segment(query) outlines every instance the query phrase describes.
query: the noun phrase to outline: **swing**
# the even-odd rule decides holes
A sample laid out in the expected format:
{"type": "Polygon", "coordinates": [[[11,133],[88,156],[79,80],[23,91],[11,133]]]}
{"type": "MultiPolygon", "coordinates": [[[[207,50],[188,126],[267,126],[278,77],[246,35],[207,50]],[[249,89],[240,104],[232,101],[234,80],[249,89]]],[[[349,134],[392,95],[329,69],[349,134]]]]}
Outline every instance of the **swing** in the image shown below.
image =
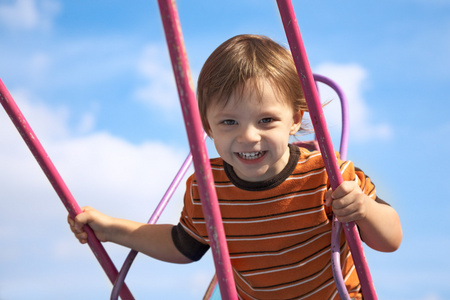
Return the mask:
{"type": "MultiPolygon", "coordinates": [[[[324,84],[334,90],[340,102],[341,108],[341,132],[339,152],[341,160],[346,160],[347,155],[348,141],[349,130],[348,121],[349,120],[348,113],[348,103],[344,93],[340,87],[332,80],[324,76],[316,74],[313,75],[316,85],[319,82],[324,84]]],[[[218,276],[214,275],[204,295],[203,300],[221,300],[217,277],[218,276]]],[[[316,139],[309,141],[295,141],[293,144],[311,151],[318,151],[319,147],[316,139]]],[[[339,246],[340,228],[336,228],[336,232],[333,236],[334,249],[340,249],[339,246]]],[[[339,250],[332,255],[338,270],[340,270],[340,263],[339,250]]]]}
{"type": "MultiPolygon", "coordinates": [[[[213,183],[212,175],[204,141],[204,136],[191,79],[177,12],[173,1],[165,0],[158,0],[160,10],[173,67],[191,151],[148,223],[155,223],[192,161],[197,174],[203,174],[197,177],[209,236],[217,236],[210,243],[214,259],[216,274],[208,289],[204,299],[217,299],[219,287],[221,299],[238,299],[233,277],[219,206],[213,183]]],[[[291,1],[285,0],[276,0],[306,98],[309,112],[317,138],[317,144],[320,149],[333,190],[342,182],[342,178],[327,129],[314,80],[328,84],[333,82],[317,74],[314,78],[310,69],[291,1]]],[[[75,217],[81,210],[42,146],[1,80],[0,81],[0,101],[27,145],[33,154],[71,216],[75,217]]],[[[110,280],[114,284],[111,299],[121,298],[128,300],[134,298],[124,281],[127,272],[137,252],[131,251],[119,273],[103,247],[90,228],[86,226],[89,245],[110,280]]],[[[351,250],[358,276],[360,280],[365,299],[377,299],[355,224],[351,222],[343,225],[346,237],[351,250]]],[[[333,273],[338,291],[341,299],[349,299],[339,266],[339,242],[336,249],[336,236],[339,237],[340,224],[335,217],[333,221],[332,249],[333,273]]],[[[345,160],[347,137],[347,118],[343,118],[343,124],[341,140],[341,155],[345,160]]],[[[346,104],[342,103],[343,115],[346,111],[346,104]]],[[[339,96],[341,92],[338,86],[336,91],[339,96]]]]}

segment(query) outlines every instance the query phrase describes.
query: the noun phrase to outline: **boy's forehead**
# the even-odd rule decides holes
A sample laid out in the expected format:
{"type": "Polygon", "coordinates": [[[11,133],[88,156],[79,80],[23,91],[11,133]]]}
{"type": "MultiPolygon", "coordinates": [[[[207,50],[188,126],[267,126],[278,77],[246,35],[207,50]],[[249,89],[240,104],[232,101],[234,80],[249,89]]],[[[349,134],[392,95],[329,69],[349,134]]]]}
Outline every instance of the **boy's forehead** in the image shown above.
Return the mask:
{"type": "Polygon", "coordinates": [[[267,80],[263,80],[248,80],[245,84],[235,87],[233,91],[228,95],[223,94],[214,96],[207,102],[211,105],[217,105],[224,108],[228,105],[236,106],[243,101],[249,101],[249,99],[255,100],[260,103],[264,102],[265,97],[269,97],[273,98],[283,104],[291,105],[291,102],[282,94],[280,90],[276,88],[267,80]]]}

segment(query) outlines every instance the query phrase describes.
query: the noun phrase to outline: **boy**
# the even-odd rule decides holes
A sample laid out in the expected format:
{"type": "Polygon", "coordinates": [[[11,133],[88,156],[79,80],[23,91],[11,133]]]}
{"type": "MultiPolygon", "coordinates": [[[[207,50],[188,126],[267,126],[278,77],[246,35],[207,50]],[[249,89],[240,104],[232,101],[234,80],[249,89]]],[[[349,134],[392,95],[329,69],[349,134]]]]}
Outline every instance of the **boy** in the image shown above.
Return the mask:
{"type": "MultiPolygon", "coordinates": [[[[198,101],[204,129],[213,140],[220,158],[210,160],[220,206],[238,294],[243,299],[339,299],[334,283],[330,264],[331,216],[332,211],[342,223],[355,221],[366,244],[379,251],[395,251],[401,243],[402,233],[400,222],[396,211],[377,197],[373,183],[361,170],[354,168],[352,163],[339,161],[344,181],[334,192],[330,191],[327,177],[320,153],[308,151],[289,144],[289,137],[299,132],[306,104],[290,52],[266,37],[251,35],[240,35],[226,41],[215,50],[205,63],[198,80],[198,101]]],[[[152,225],[108,217],[89,207],[74,220],[69,217],[71,228],[81,243],[86,243],[86,234],[81,227],[86,224],[91,226],[99,240],[114,242],[139,251],[157,259],[177,263],[188,263],[200,259],[209,248],[204,219],[195,174],[188,179],[182,214],[178,225],[152,225]]],[[[350,297],[361,299],[360,286],[348,247],[343,234],[341,240],[341,263],[350,297]]]]}

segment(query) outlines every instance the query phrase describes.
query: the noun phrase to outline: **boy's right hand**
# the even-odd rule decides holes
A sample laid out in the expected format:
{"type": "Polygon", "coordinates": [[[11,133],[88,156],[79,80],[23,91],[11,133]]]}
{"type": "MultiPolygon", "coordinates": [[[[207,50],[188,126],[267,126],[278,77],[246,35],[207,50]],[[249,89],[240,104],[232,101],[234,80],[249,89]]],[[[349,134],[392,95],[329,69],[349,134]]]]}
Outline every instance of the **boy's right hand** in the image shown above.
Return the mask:
{"type": "Polygon", "coordinates": [[[90,207],[83,207],[82,212],[74,218],[68,216],[68,222],[73,233],[80,243],[84,244],[88,242],[87,234],[83,226],[88,225],[94,232],[99,241],[104,242],[112,242],[143,253],[151,257],[164,261],[175,263],[190,263],[192,261],[179,251],[175,245],[172,238],[172,234],[173,225],[169,224],[150,224],[137,222],[108,216],[90,207]]]}
{"type": "Polygon", "coordinates": [[[113,218],[103,214],[91,207],[87,206],[82,208],[83,212],[77,215],[74,219],[69,215],[68,217],[68,221],[71,230],[79,241],[79,242],[83,244],[87,243],[87,234],[83,227],[88,224],[94,232],[97,238],[102,242],[108,241],[108,234],[110,230],[113,223],[113,218]]]}

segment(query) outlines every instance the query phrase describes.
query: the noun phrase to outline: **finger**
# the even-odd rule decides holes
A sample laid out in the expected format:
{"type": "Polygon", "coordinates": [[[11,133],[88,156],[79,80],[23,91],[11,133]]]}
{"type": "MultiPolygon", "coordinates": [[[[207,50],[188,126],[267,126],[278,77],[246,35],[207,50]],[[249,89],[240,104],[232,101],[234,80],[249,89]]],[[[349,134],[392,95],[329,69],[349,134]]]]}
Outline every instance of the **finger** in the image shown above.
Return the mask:
{"type": "Polygon", "coordinates": [[[83,211],[83,212],[77,215],[74,219],[74,227],[78,230],[82,230],[83,226],[89,223],[90,219],[89,213],[86,213],[86,211],[83,211]]]}
{"type": "Polygon", "coordinates": [[[341,214],[346,212],[344,211],[349,208],[347,207],[350,205],[346,199],[344,198],[339,198],[337,199],[333,198],[332,204],[332,208],[335,213],[336,213],[340,212],[341,214]]]}
{"type": "Polygon", "coordinates": [[[343,198],[354,190],[354,184],[356,184],[352,181],[344,181],[334,190],[332,194],[332,198],[335,199],[343,198]]]}
{"type": "Polygon", "coordinates": [[[333,206],[333,211],[338,220],[343,223],[347,223],[352,221],[356,221],[362,219],[364,216],[364,211],[361,206],[357,205],[358,204],[354,202],[344,207],[336,209],[333,206]]]}
{"type": "Polygon", "coordinates": [[[67,220],[70,226],[73,227],[74,225],[74,221],[70,215],[68,215],[67,220]]]}
{"type": "Polygon", "coordinates": [[[324,203],[325,201],[325,205],[329,207],[332,206],[332,199],[333,201],[332,194],[332,190],[330,189],[328,189],[325,194],[324,199],[325,197],[324,203]]]}
{"type": "Polygon", "coordinates": [[[67,220],[68,220],[70,230],[75,234],[79,232],[79,229],[77,229],[75,221],[69,216],[67,220]]]}
{"type": "Polygon", "coordinates": [[[342,209],[334,209],[333,207],[333,212],[336,217],[340,223],[346,223],[350,221],[352,217],[352,213],[347,209],[346,208],[342,209]]]}
{"type": "Polygon", "coordinates": [[[78,239],[81,241],[82,240],[87,240],[88,237],[86,232],[83,231],[83,232],[76,233],[75,235],[77,238],[78,239]]]}

